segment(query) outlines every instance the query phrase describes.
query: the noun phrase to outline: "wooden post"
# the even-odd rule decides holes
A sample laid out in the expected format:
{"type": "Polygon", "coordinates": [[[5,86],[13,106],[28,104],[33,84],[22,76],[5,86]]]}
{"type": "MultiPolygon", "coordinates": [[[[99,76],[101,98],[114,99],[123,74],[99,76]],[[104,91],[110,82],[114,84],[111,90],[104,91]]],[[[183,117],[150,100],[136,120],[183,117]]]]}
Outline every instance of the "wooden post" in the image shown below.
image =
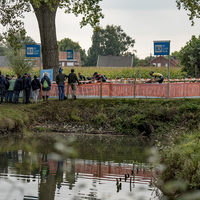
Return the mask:
{"type": "Polygon", "coordinates": [[[134,79],[134,100],[136,96],[136,76],[134,79]]]}
{"type": "Polygon", "coordinates": [[[112,97],[112,84],[114,83],[109,83],[109,95],[111,99],[112,97]]]}

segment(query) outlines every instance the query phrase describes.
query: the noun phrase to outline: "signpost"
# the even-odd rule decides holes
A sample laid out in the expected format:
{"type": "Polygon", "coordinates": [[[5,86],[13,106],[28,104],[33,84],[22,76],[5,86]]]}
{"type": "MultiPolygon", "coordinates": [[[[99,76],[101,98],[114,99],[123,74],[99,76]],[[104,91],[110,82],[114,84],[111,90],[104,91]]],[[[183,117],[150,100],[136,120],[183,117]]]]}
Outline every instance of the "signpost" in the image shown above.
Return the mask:
{"type": "Polygon", "coordinates": [[[167,100],[169,97],[169,90],[170,74],[169,70],[170,64],[170,41],[154,41],[154,55],[168,55],[168,87],[167,96],[167,100]]]}
{"type": "Polygon", "coordinates": [[[67,50],[67,60],[71,60],[69,61],[73,60],[73,70],[74,68],[74,50],[67,50]]]}
{"type": "Polygon", "coordinates": [[[170,41],[154,41],[154,55],[170,55],[170,41]]]}
{"type": "Polygon", "coordinates": [[[26,57],[40,57],[40,45],[26,45],[26,57]]]}
{"type": "MultiPolygon", "coordinates": [[[[26,57],[40,57],[40,74],[41,72],[41,54],[40,51],[41,53],[40,49],[40,45],[26,45],[26,57]]],[[[41,76],[40,79],[41,81],[41,76]]]]}

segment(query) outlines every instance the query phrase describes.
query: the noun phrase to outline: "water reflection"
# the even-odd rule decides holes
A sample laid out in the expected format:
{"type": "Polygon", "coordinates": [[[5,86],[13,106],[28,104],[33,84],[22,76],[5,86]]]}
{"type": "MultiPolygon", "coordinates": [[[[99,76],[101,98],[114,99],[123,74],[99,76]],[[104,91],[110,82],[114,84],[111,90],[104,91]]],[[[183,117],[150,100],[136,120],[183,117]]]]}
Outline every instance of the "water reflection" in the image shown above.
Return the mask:
{"type": "Polygon", "coordinates": [[[57,142],[54,138],[48,137],[30,138],[22,141],[20,140],[1,140],[0,161],[0,199],[5,200],[38,199],[42,200],[87,199],[93,200],[102,199],[140,199],[149,200],[157,198],[156,190],[152,186],[152,171],[145,166],[147,156],[145,152],[147,144],[141,143],[132,138],[117,136],[118,137],[96,136],[79,136],[72,136],[76,139],[71,141],[71,137],[66,136],[57,142]],[[135,160],[144,164],[139,166],[135,164],[135,160]]]}

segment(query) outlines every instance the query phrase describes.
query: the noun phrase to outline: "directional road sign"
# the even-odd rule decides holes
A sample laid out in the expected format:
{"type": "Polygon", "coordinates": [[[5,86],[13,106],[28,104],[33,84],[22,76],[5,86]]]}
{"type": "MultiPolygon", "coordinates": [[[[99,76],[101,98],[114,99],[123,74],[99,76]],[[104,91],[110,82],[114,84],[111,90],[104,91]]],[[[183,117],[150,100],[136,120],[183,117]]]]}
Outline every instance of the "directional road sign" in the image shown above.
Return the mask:
{"type": "Polygon", "coordinates": [[[40,45],[26,45],[26,57],[40,57],[40,45]]]}
{"type": "Polygon", "coordinates": [[[74,51],[72,50],[67,50],[67,60],[73,60],[74,58],[74,51]]]}
{"type": "Polygon", "coordinates": [[[170,55],[170,41],[154,41],[154,55],[170,55]]]}

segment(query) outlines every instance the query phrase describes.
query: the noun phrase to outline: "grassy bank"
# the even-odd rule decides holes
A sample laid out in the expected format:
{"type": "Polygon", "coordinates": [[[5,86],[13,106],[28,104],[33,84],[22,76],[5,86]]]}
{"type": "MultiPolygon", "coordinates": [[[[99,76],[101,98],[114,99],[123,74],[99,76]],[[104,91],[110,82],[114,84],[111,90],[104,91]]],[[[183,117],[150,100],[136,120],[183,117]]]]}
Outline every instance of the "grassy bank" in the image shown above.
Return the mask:
{"type": "Polygon", "coordinates": [[[195,130],[191,131],[188,131],[176,134],[177,135],[170,135],[170,137],[167,144],[164,145],[160,143],[162,145],[158,145],[160,156],[160,164],[162,164],[165,170],[162,173],[158,185],[165,194],[171,196],[176,197],[179,199],[198,200],[200,196],[200,148],[200,141],[199,130],[195,130]]]}
{"type": "Polygon", "coordinates": [[[136,135],[143,133],[145,135],[153,134],[159,137],[163,137],[173,130],[179,131],[182,130],[199,130],[200,124],[199,103],[199,99],[173,99],[169,100],[161,99],[105,99],[102,100],[98,99],[79,99],[73,102],[71,99],[61,102],[56,99],[50,99],[49,101],[41,102],[37,104],[26,105],[22,104],[14,105],[5,103],[1,105],[0,116],[0,130],[2,134],[6,130],[7,132],[22,131],[24,127],[28,127],[28,129],[36,131],[55,131],[70,132],[105,133],[107,132],[115,134],[136,135]]]}

